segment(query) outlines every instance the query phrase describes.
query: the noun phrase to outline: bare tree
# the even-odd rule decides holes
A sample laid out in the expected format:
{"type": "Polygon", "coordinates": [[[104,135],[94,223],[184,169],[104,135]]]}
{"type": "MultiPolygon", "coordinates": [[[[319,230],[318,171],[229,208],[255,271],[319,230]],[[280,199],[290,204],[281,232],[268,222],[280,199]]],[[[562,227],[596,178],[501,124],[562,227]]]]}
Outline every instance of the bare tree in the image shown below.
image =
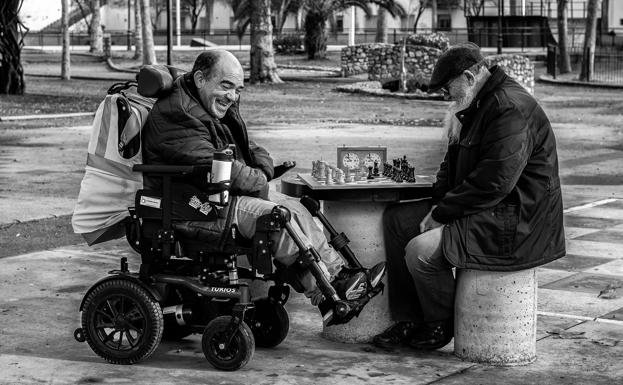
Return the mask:
{"type": "Polygon", "coordinates": [[[28,30],[20,21],[18,16],[22,4],[22,0],[4,0],[0,2],[0,94],[23,94],[25,86],[24,79],[23,68],[21,64],[21,50],[23,46],[23,38],[28,30]]]}
{"type": "Polygon", "coordinates": [[[253,7],[251,15],[251,38],[250,61],[251,66],[250,83],[256,83],[260,82],[283,83],[277,73],[277,68],[274,58],[271,15],[271,0],[256,0],[251,2],[253,7]]]}
{"type": "Polygon", "coordinates": [[[191,21],[191,33],[195,35],[198,20],[201,13],[206,4],[204,0],[184,0],[185,8],[188,9],[191,21]]]}
{"type": "Polygon", "coordinates": [[[143,52],[143,45],[142,24],[141,9],[140,4],[140,0],[135,0],[134,4],[135,26],[134,36],[135,52],[133,59],[137,60],[142,58],[143,52]]]}
{"type": "Polygon", "coordinates": [[[559,59],[559,68],[561,75],[572,71],[570,63],[570,56],[568,48],[568,29],[567,14],[568,0],[557,0],[558,37],[559,59]]]}
{"type": "Polygon", "coordinates": [[[69,80],[71,78],[70,71],[70,46],[69,23],[69,0],[61,0],[61,11],[62,9],[61,22],[62,46],[61,75],[61,79],[65,80],[69,80]]]}
{"type": "Polygon", "coordinates": [[[587,14],[584,45],[583,52],[581,70],[579,79],[582,81],[590,81],[594,70],[594,61],[596,37],[597,11],[600,0],[589,0],[587,7],[587,14]]]}
{"type": "Polygon", "coordinates": [[[100,0],[91,0],[91,20],[89,25],[90,45],[90,52],[102,52],[103,48],[103,40],[101,24],[101,14],[100,9],[101,7],[100,0]]]}
{"type": "Polygon", "coordinates": [[[379,7],[377,15],[376,33],[375,42],[383,43],[387,43],[388,39],[387,26],[387,13],[385,9],[379,7]]]}
{"type": "Polygon", "coordinates": [[[141,10],[142,24],[143,46],[143,65],[153,64],[157,63],[153,38],[151,17],[150,10],[150,0],[140,0],[141,10]]]}

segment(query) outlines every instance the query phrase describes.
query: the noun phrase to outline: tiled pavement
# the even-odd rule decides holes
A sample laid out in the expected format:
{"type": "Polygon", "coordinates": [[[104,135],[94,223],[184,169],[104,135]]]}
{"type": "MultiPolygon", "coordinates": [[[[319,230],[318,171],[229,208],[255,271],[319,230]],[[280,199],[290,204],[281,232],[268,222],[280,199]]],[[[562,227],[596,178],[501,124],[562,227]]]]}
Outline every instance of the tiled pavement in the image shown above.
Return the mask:
{"type": "Polygon", "coordinates": [[[201,336],[197,335],[179,343],[163,342],[154,355],[143,363],[131,367],[107,364],[83,344],[76,343],[70,334],[79,323],[77,308],[85,290],[112,268],[117,268],[119,256],[127,256],[133,269],[137,266],[137,256],[130,252],[126,242],[120,240],[94,246],[78,245],[2,259],[0,276],[0,384],[27,383],[55,383],[130,382],[144,384],[167,383],[205,384],[210,383],[245,384],[384,384],[496,384],[619,384],[623,374],[623,199],[598,200],[590,197],[568,198],[565,218],[568,256],[538,269],[537,361],[531,365],[501,368],[462,361],[454,356],[452,343],[437,352],[418,352],[405,348],[389,352],[381,351],[365,344],[340,344],[321,338],[319,316],[302,296],[294,296],[286,303],[292,326],[285,342],[274,349],[258,349],[248,366],[235,373],[218,372],[207,365],[201,351],[201,336]]]}
{"type": "Polygon", "coordinates": [[[538,307],[540,315],[558,315],[571,319],[575,316],[594,318],[598,320],[618,320],[623,328],[623,199],[609,199],[566,209],[564,217],[567,243],[567,255],[538,269],[539,295],[538,307]]]}

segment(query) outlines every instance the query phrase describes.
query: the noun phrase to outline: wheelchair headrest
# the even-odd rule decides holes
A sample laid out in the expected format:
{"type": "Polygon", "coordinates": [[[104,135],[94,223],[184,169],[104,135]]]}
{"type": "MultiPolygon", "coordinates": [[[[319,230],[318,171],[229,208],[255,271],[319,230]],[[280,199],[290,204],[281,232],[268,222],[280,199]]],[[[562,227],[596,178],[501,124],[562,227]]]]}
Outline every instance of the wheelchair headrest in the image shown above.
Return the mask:
{"type": "Polygon", "coordinates": [[[174,80],[185,72],[184,71],[171,66],[163,65],[146,65],[141,68],[137,77],[138,85],[137,90],[140,95],[152,98],[159,98],[171,92],[174,80]]]}

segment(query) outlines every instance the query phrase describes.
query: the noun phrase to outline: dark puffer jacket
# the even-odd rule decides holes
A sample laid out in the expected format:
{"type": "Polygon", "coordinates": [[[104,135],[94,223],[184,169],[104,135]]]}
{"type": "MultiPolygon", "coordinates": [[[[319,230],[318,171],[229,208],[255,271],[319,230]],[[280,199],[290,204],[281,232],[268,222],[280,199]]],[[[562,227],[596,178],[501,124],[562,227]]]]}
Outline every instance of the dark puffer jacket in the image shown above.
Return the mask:
{"type": "MultiPolygon", "coordinates": [[[[239,115],[237,103],[227,111],[226,116],[220,120],[212,117],[201,103],[191,75],[187,74],[176,78],[171,93],[157,100],[148,117],[142,132],[143,160],[145,164],[168,165],[211,165],[214,152],[231,144],[235,144],[235,160],[232,165],[231,186],[230,193],[233,199],[237,196],[250,196],[266,198],[268,193],[268,183],[274,174],[273,160],[266,150],[249,141],[245,123],[239,115]]],[[[233,200],[227,208],[218,211],[220,220],[210,223],[200,223],[190,222],[177,225],[193,237],[210,240],[223,239],[223,235],[228,232],[231,215],[229,208],[233,206],[233,200]]],[[[145,178],[144,183],[147,189],[160,189],[157,179],[145,178]]],[[[203,181],[196,181],[198,187],[203,181]]]]}
{"type": "Polygon", "coordinates": [[[456,114],[462,125],[459,143],[450,145],[437,175],[433,199],[438,206],[432,211],[432,218],[445,225],[443,231],[443,252],[456,267],[486,270],[519,270],[542,265],[565,255],[565,244],[562,203],[555,138],[549,120],[534,98],[519,84],[497,67],[493,67],[491,76],[468,108],[456,114]]]}

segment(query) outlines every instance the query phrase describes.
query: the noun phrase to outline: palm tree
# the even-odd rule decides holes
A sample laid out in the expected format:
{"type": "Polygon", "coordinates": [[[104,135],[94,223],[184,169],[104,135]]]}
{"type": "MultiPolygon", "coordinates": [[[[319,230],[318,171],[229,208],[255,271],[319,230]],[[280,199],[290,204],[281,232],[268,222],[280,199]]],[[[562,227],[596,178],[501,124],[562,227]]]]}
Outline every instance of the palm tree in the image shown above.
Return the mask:
{"type": "Polygon", "coordinates": [[[25,85],[23,68],[21,64],[21,52],[23,45],[23,38],[28,29],[23,25],[18,16],[22,4],[22,0],[4,0],[0,2],[0,27],[2,27],[0,34],[0,94],[15,94],[19,95],[23,94],[25,85]]]}
{"type": "Polygon", "coordinates": [[[91,21],[89,25],[90,45],[89,51],[98,53],[103,51],[103,36],[101,25],[101,5],[100,0],[91,0],[90,6],[92,11],[91,16],[91,21]]]}
{"type": "MultiPolygon", "coordinates": [[[[304,0],[271,0],[271,12],[274,17],[274,34],[280,36],[287,17],[291,14],[296,15],[301,7],[304,0]]],[[[237,25],[237,33],[240,39],[244,34],[251,21],[253,3],[258,0],[232,0],[231,4],[234,12],[234,20],[237,25]]]]}
{"type": "Polygon", "coordinates": [[[261,82],[282,83],[277,73],[277,67],[274,60],[273,44],[272,39],[271,7],[271,0],[253,0],[253,10],[251,16],[251,40],[250,59],[251,69],[250,80],[251,84],[261,82]]]}
{"type": "Polygon", "coordinates": [[[568,32],[568,23],[567,16],[568,0],[558,0],[557,12],[558,26],[558,36],[559,58],[559,67],[561,75],[571,72],[570,57],[569,51],[567,46],[568,44],[567,36],[568,32]]]}
{"type": "Polygon", "coordinates": [[[143,65],[155,64],[157,63],[154,44],[151,15],[150,8],[150,0],[140,0],[140,4],[142,20],[143,51],[143,65]]]}
{"type": "Polygon", "coordinates": [[[596,38],[597,10],[599,0],[589,0],[588,2],[584,46],[583,53],[580,76],[580,81],[590,81],[594,70],[594,62],[596,38]]]}
{"type": "Polygon", "coordinates": [[[309,59],[321,58],[326,56],[326,23],[332,15],[338,12],[343,11],[353,6],[362,9],[368,17],[371,13],[370,4],[376,4],[389,12],[393,16],[406,14],[404,9],[396,0],[303,0],[303,7],[306,12],[305,21],[305,48],[309,59]]]}

